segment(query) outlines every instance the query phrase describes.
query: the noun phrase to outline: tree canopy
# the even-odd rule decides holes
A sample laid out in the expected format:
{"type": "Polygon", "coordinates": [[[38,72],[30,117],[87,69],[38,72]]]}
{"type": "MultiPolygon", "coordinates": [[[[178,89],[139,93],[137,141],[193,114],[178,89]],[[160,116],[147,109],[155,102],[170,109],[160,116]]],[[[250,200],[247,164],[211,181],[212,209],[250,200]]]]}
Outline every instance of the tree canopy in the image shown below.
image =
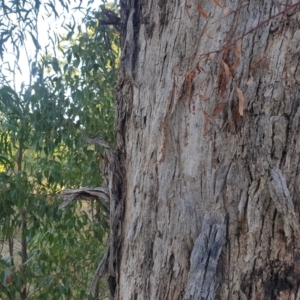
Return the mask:
{"type": "MultiPolygon", "coordinates": [[[[108,9],[117,14],[118,10],[117,3],[105,3],[99,7],[91,7],[91,1],[85,7],[80,3],[71,9],[83,11],[82,21],[74,18],[68,20],[60,15],[71,11],[69,2],[61,0],[59,4],[54,1],[14,1],[1,4],[0,45],[0,55],[2,62],[0,73],[0,244],[0,299],[94,299],[88,291],[96,266],[103,254],[108,226],[109,202],[105,199],[93,197],[88,201],[73,203],[62,210],[58,209],[60,204],[59,195],[65,188],[97,187],[103,185],[99,165],[103,151],[101,146],[88,144],[84,138],[102,138],[110,144],[114,145],[114,107],[113,102],[119,56],[118,30],[114,27],[101,24],[101,20],[105,19],[104,9],[108,9]],[[61,20],[64,33],[49,31],[49,45],[42,47],[39,40],[39,30],[43,20],[47,18],[61,20]],[[24,66],[24,60],[30,71],[28,78],[21,83],[17,81],[24,66]]],[[[105,286],[99,291],[97,297],[105,297],[105,286]]]]}

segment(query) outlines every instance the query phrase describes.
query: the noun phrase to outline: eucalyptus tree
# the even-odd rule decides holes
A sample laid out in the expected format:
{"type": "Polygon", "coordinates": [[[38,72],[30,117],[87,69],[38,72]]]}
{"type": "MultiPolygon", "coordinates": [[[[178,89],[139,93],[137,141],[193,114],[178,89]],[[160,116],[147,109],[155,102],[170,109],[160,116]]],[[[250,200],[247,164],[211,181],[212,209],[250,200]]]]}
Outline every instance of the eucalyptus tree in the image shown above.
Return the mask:
{"type": "MultiPolygon", "coordinates": [[[[106,18],[101,8],[85,8],[84,24],[64,23],[66,32],[60,35],[56,33],[49,34],[54,47],[51,52],[48,47],[41,49],[38,32],[42,6],[58,16],[57,7],[51,2],[39,2],[25,1],[6,4],[2,3],[1,44],[1,57],[3,61],[1,72],[2,83],[0,89],[0,164],[0,211],[1,245],[0,274],[1,278],[0,291],[0,299],[95,299],[89,294],[88,286],[91,282],[95,267],[102,255],[107,235],[109,208],[107,200],[96,197],[90,197],[88,202],[73,204],[62,210],[57,209],[61,202],[57,196],[65,188],[95,187],[103,185],[99,164],[103,150],[100,146],[87,144],[83,138],[103,138],[113,146],[114,134],[113,130],[114,112],[113,101],[119,56],[118,51],[118,33],[115,27],[101,25],[101,20],[106,18]],[[29,55],[25,56],[30,70],[30,79],[19,85],[16,81],[18,69],[22,68],[18,58],[22,58],[22,51],[29,55]],[[25,41],[29,36],[34,46],[33,56],[30,56],[28,45],[25,41]],[[17,60],[11,60],[10,49],[17,60]]],[[[96,297],[105,296],[105,283],[97,283],[98,291],[96,297]]],[[[68,9],[69,4],[61,1],[62,8],[68,9]]],[[[112,4],[106,6],[113,10],[117,7],[112,4]]]]}
{"type": "Polygon", "coordinates": [[[300,146],[299,41],[300,2],[260,0],[247,1],[233,0],[191,1],[137,1],[121,0],[121,46],[122,52],[116,106],[117,146],[111,166],[110,188],[111,198],[110,242],[107,254],[98,269],[98,276],[108,276],[112,299],[299,299],[299,236],[300,184],[299,161],[300,146]]]}

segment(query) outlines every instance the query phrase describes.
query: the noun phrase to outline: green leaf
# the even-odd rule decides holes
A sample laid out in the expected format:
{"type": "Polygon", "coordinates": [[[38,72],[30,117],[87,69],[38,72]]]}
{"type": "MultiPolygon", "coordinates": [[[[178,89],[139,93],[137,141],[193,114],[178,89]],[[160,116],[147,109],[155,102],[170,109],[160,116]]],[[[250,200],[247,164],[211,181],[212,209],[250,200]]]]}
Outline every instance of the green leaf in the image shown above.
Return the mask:
{"type": "Polygon", "coordinates": [[[41,49],[40,45],[38,41],[35,36],[34,36],[32,32],[29,31],[29,33],[35,46],[35,47],[37,50],[41,49]]]}
{"type": "Polygon", "coordinates": [[[52,63],[53,70],[57,73],[61,72],[60,71],[58,60],[56,57],[53,57],[52,60],[51,65],[52,63]]]}

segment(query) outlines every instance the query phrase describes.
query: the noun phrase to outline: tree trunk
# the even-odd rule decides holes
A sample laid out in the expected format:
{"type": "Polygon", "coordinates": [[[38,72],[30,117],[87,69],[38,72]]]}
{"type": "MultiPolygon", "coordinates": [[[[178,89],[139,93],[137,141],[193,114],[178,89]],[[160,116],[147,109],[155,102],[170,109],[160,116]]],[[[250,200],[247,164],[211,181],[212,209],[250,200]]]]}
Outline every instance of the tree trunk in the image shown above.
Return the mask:
{"type": "Polygon", "coordinates": [[[113,299],[171,299],[300,299],[300,229],[299,225],[300,177],[299,165],[300,143],[300,107],[299,82],[300,22],[299,3],[291,7],[291,1],[252,0],[247,2],[239,0],[213,0],[209,1],[187,0],[121,0],[121,15],[124,26],[122,36],[122,53],[117,101],[117,165],[122,167],[123,174],[112,177],[111,228],[107,267],[113,299]]]}

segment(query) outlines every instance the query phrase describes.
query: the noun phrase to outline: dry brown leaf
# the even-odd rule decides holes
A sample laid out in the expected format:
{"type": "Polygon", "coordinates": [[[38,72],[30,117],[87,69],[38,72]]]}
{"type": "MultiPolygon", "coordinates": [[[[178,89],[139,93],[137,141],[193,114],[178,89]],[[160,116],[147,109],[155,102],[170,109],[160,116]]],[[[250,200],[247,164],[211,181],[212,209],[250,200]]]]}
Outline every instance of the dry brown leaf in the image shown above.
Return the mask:
{"type": "Polygon", "coordinates": [[[165,114],[169,114],[168,113],[170,109],[173,96],[174,90],[175,89],[174,86],[171,90],[167,99],[166,111],[165,114]]]}
{"type": "Polygon", "coordinates": [[[198,8],[197,6],[198,11],[203,17],[208,18],[208,16],[206,12],[204,10],[200,4],[198,4],[198,8]]]}
{"type": "Polygon", "coordinates": [[[233,71],[237,68],[240,63],[241,55],[242,43],[242,39],[240,39],[237,43],[235,50],[236,61],[235,62],[232,66],[231,69],[233,71]]]}
{"type": "Polygon", "coordinates": [[[213,3],[221,8],[223,8],[223,6],[216,0],[212,0],[213,3]]]}
{"type": "Polygon", "coordinates": [[[254,80],[253,76],[251,74],[251,76],[247,82],[247,84],[246,82],[247,86],[249,86],[253,84],[254,80]]]}
{"type": "Polygon", "coordinates": [[[229,7],[225,7],[223,10],[223,16],[227,16],[229,12],[230,8],[229,7]]]}
{"type": "Polygon", "coordinates": [[[228,65],[222,60],[222,64],[224,68],[225,72],[226,79],[225,80],[225,84],[226,86],[228,82],[231,75],[231,73],[228,65]]]}
{"type": "Polygon", "coordinates": [[[190,99],[191,97],[192,89],[193,85],[193,81],[194,79],[197,75],[196,68],[194,68],[194,69],[186,74],[186,76],[184,84],[184,93],[186,98],[190,99]]]}
{"type": "Polygon", "coordinates": [[[214,110],[213,115],[214,116],[218,115],[224,108],[225,103],[224,102],[222,103],[214,110]]]}
{"type": "Polygon", "coordinates": [[[7,276],[6,281],[6,285],[8,285],[12,283],[13,279],[12,275],[11,274],[7,276]]]}
{"type": "Polygon", "coordinates": [[[242,90],[241,91],[238,87],[237,90],[239,101],[239,109],[238,109],[240,116],[243,116],[244,112],[245,102],[244,96],[242,90]]]}
{"type": "Polygon", "coordinates": [[[242,39],[239,39],[236,46],[235,53],[236,57],[240,59],[241,57],[241,51],[242,43],[242,39]]]}

